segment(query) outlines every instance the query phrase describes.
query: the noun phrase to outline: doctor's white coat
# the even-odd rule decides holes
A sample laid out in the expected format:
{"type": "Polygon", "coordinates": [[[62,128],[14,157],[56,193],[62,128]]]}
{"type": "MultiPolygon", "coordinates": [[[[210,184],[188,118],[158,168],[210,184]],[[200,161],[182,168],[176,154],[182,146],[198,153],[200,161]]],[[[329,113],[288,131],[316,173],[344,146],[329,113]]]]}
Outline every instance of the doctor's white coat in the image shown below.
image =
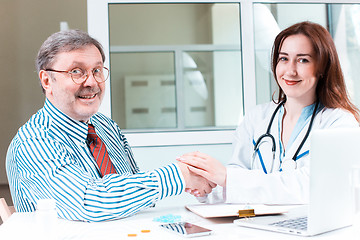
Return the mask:
{"type": "MultiPolygon", "coordinates": [[[[206,197],[198,199],[202,202],[213,203],[217,202],[236,203],[256,203],[279,204],[303,204],[308,202],[309,194],[309,164],[310,160],[309,153],[311,133],[298,154],[297,169],[293,171],[283,172],[278,171],[280,167],[279,124],[279,110],[275,117],[270,132],[274,136],[276,144],[276,151],[273,172],[270,171],[273,158],[271,150],[272,144],[270,138],[264,138],[260,146],[259,150],[268,173],[266,175],[259,161],[259,154],[257,154],[254,163],[254,169],[251,168],[253,162],[252,157],[254,150],[254,144],[261,135],[265,133],[272,115],[277,105],[272,102],[256,106],[252,111],[247,114],[242,122],[235,131],[235,139],[233,145],[233,153],[232,158],[227,166],[227,180],[225,188],[217,187],[206,197]]],[[[359,127],[359,124],[350,112],[340,109],[332,109],[324,107],[319,111],[314,120],[312,130],[316,129],[333,128],[354,128],[359,127]]],[[[284,158],[292,158],[304,137],[309,126],[309,120],[288,150],[286,149],[284,158]]]]}

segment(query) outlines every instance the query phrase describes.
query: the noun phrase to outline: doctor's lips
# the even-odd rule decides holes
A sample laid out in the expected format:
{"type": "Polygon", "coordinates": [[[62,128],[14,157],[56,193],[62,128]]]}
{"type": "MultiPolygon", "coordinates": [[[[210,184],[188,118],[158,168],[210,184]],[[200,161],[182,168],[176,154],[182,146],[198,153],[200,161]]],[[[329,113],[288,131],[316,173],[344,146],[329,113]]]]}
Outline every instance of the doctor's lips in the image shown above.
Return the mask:
{"type": "Polygon", "coordinates": [[[283,81],[288,85],[295,85],[301,82],[303,80],[289,80],[282,78],[283,81]]]}

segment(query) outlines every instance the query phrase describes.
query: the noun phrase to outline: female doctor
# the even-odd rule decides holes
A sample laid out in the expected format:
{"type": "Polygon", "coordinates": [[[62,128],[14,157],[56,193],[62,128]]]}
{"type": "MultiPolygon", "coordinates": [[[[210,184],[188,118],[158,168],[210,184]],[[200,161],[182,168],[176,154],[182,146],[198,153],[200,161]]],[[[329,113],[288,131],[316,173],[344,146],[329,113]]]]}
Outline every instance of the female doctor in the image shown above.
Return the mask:
{"type": "MultiPolygon", "coordinates": [[[[359,127],[359,116],[358,109],[351,103],[349,99],[335,46],[331,36],[327,30],[320,25],[309,22],[302,22],[291,26],[278,34],[274,42],[272,53],[272,71],[279,88],[278,100],[258,106],[247,114],[235,133],[232,158],[226,168],[217,160],[203,153],[197,152],[185,154],[177,159],[182,162],[186,163],[191,171],[204,177],[218,185],[214,190],[200,201],[210,203],[220,202],[235,203],[266,203],[283,204],[308,203],[309,188],[309,135],[314,129],[359,127]]],[[[199,191],[188,191],[198,197],[199,191]]]]}

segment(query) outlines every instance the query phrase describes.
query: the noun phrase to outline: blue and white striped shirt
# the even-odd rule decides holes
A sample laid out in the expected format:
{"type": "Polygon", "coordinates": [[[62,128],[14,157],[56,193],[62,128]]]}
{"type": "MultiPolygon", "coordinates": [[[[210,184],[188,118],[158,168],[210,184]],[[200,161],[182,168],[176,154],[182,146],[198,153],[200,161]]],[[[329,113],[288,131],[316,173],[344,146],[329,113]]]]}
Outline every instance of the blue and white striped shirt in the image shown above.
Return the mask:
{"type": "Polygon", "coordinates": [[[16,210],[20,212],[35,211],[38,199],[51,198],[56,199],[57,209],[59,217],[71,220],[98,221],[116,219],[132,215],[141,210],[150,207],[156,202],[166,197],[181,194],[184,190],[184,180],[180,170],[176,164],[172,164],[147,172],[140,172],[127,141],[116,123],[99,112],[91,117],[89,121],[95,128],[97,133],[105,144],[112,162],[118,174],[109,174],[101,177],[98,167],[86,143],[88,128],[86,123],[76,121],[67,116],[46,100],[43,108],[33,115],[28,122],[21,127],[11,143],[7,152],[6,167],[11,193],[16,210]]]}

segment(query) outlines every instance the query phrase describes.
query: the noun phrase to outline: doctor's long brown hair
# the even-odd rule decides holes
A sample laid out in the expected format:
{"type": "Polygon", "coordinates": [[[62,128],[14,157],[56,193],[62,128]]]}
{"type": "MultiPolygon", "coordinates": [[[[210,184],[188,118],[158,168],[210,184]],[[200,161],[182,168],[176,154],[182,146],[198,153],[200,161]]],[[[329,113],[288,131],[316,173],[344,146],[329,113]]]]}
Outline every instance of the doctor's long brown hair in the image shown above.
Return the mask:
{"type": "Polygon", "coordinates": [[[300,34],[307,36],[312,43],[313,49],[316,54],[315,58],[317,62],[317,71],[316,76],[318,79],[318,83],[316,89],[316,94],[318,99],[325,107],[332,108],[341,108],[347,110],[352,113],[358,122],[360,122],[359,111],[357,107],[350,101],[346,88],[344,79],[335,45],[329,32],[325,28],[318,24],[310,22],[300,22],[289,27],[279,33],[275,39],[272,51],[272,71],[279,88],[278,103],[285,99],[286,97],[283,91],[280,87],[277,81],[276,71],[276,67],[278,63],[279,53],[285,39],[290,36],[300,34]]]}

